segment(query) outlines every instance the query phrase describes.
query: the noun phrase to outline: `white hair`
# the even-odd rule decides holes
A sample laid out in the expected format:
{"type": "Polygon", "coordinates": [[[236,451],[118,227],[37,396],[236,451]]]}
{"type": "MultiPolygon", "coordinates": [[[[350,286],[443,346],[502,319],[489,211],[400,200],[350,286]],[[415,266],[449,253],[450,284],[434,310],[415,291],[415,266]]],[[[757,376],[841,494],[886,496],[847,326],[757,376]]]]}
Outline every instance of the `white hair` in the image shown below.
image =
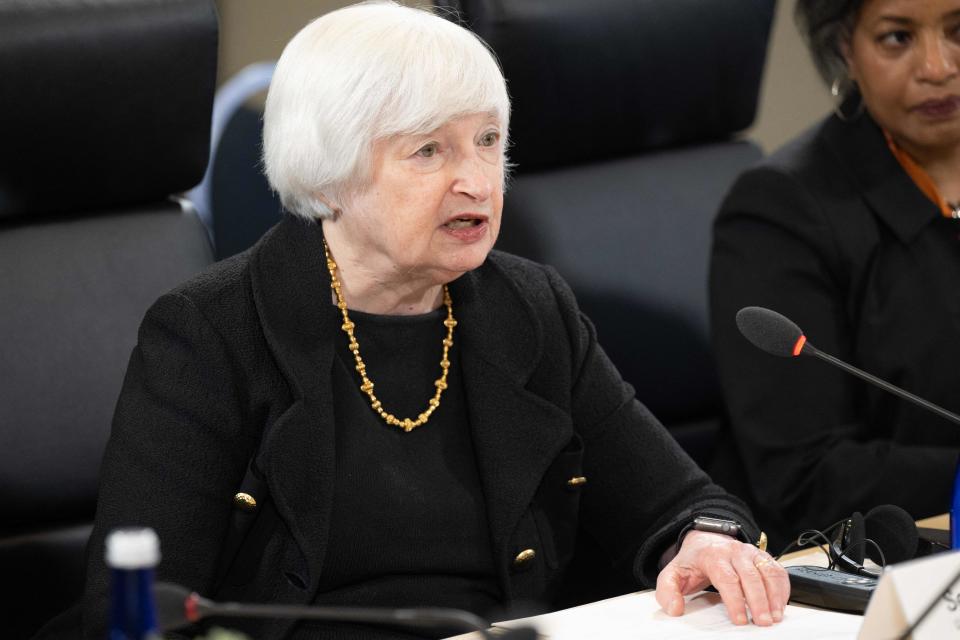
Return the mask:
{"type": "Polygon", "coordinates": [[[264,169],[270,183],[289,212],[311,219],[330,217],[343,199],[363,188],[368,176],[374,141],[395,135],[428,133],[459,116],[477,113],[490,113],[499,120],[506,142],[510,105],[501,69],[487,45],[475,34],[426,10],[405,7],[392,2],[367,2],[334,11],[309,23],[287,44],[279,60],[268,93],[264,115],[264,169]]]}

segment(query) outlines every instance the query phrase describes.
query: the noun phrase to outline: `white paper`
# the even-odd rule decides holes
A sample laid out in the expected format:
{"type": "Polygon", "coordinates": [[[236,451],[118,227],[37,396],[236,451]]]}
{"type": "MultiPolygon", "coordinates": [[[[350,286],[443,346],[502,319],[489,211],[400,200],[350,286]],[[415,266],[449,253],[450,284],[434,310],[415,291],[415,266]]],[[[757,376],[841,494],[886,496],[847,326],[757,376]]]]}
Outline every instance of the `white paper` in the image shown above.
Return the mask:
{"type": "Polygon", "coordinates": [[[854,640],[863,618],[860,616],[787,605],[783,621],[770,627],[761,627],[751,624],[743,626],[734,625],[728,618],[725,608],[717,594],[704,592],[687,597],[685,612],[681,617],[672,617],[663,612],[657,602],[653,590],[627,595],[540,616],[497,623],[493,626],[512,628],[520,626],[534,626],[542,636],[555,640],[582,640],[588,638],[602,638],[606,640],[702,640],[720,637],[732,640],[743,638],[770,640],[854,640]]]}

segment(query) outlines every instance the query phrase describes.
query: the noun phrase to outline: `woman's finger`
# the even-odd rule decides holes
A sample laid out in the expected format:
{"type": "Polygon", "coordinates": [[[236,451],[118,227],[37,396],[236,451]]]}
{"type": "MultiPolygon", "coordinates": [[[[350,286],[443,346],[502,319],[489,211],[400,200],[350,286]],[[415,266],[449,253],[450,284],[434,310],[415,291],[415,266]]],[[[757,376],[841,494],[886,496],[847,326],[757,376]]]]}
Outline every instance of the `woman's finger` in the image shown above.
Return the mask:
{"type": "Polygon", "coordinates": [[[790,590],[789,576],[783,566],[765,552],[761,552],[754,557],[753,562],[763,578],[766,589],[772,617],[775,622],[779,622],[782,618],[785,607],[789,600],[790,590]]]}
{"type": "Polygon", "coordinates": [[[746,612],[746,598],[741,584],[740,577],[728,556],[714,555],[703,568],[707,574],[711,583],[720,595],[723,602],[727,609],[730,619],[737,625],[747,624],[748,620],[746,612]]]}
{"type": "Polygon", "coordinates": [[[658,603],[667,614],[673,616],[683,615],[684,607],[683,589],[685,580],[675,564],[668,564],[658,575],[655,595],[658,603]]]}
{"type": "Polygon", "coordinates": [[[743,545],[742,549],[735,553],[732,560],[732,564],[739,577],[740,584],[750,611],[753,622],[759,626],[770,626],[773,622],[773,615],[765,581],[761,572],[762,563],[770,562],[762,556],[769,558],[767,554],[747,545],[743,545]]]}

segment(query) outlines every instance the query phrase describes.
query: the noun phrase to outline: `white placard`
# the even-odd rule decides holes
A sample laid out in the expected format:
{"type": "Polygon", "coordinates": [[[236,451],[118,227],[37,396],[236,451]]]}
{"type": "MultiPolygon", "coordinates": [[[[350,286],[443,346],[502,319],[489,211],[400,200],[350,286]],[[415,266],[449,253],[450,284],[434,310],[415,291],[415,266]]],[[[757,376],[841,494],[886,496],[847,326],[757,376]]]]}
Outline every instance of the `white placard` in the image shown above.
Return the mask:
{"type": "Polygon", "coordinates": [[[885,570],[868,606],[858,640],[889,640],[897,637],[922,614],[929,604],[941,592],[947,591],[927,617],[914,631],[911,636],[912,640],[948,640],[952,638],[960,639],[960,580],[955,581],[948,589],[948,584],[960,571],[960,550],[937,554],[921,559],[894,565],[885,570]]]}

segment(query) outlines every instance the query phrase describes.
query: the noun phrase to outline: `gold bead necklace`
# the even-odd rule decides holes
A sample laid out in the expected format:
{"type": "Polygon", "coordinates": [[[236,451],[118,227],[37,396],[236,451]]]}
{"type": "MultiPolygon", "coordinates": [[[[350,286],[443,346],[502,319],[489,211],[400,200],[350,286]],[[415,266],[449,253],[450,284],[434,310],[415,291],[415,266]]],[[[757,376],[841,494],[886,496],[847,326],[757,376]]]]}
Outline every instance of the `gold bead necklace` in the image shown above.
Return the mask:
{"type": "Polygon", "coordinates": [[[447,334],[443,341],[443,353],[441,361],[441,377],[433,382],[436,390],[427,407],[415,420],[409,418],[399,419],[384,409],[380,401],[373,392],[374,384],[367,375],[366,368],[359,351],[359,345],[354,334],[355,325],[349,318],[346,304],[341,291],[341,284],[336,274],[337,266],[330,253],[327,243],[323,240],[324,250],[328,269],[331,279],[331,287],[337,300],[337,305],[343,317],[342,330],[347,334],[349,341],[348,347],[353,354],[356,364],[356,369],[361,379],[360,389],[367,395],[373,409],[387,424],[400,427],[407,432],[426,423],[432,414],[439,406],[442,393],[447,387],[447,379],[450,362],[448,357],[449,351],[453,344],[453,329],[457,324],[452,311],[452,302],[447,285],[443,285],[443,302],[447,310],[447,317],[443,323],[447,328],[447,334]]]}

